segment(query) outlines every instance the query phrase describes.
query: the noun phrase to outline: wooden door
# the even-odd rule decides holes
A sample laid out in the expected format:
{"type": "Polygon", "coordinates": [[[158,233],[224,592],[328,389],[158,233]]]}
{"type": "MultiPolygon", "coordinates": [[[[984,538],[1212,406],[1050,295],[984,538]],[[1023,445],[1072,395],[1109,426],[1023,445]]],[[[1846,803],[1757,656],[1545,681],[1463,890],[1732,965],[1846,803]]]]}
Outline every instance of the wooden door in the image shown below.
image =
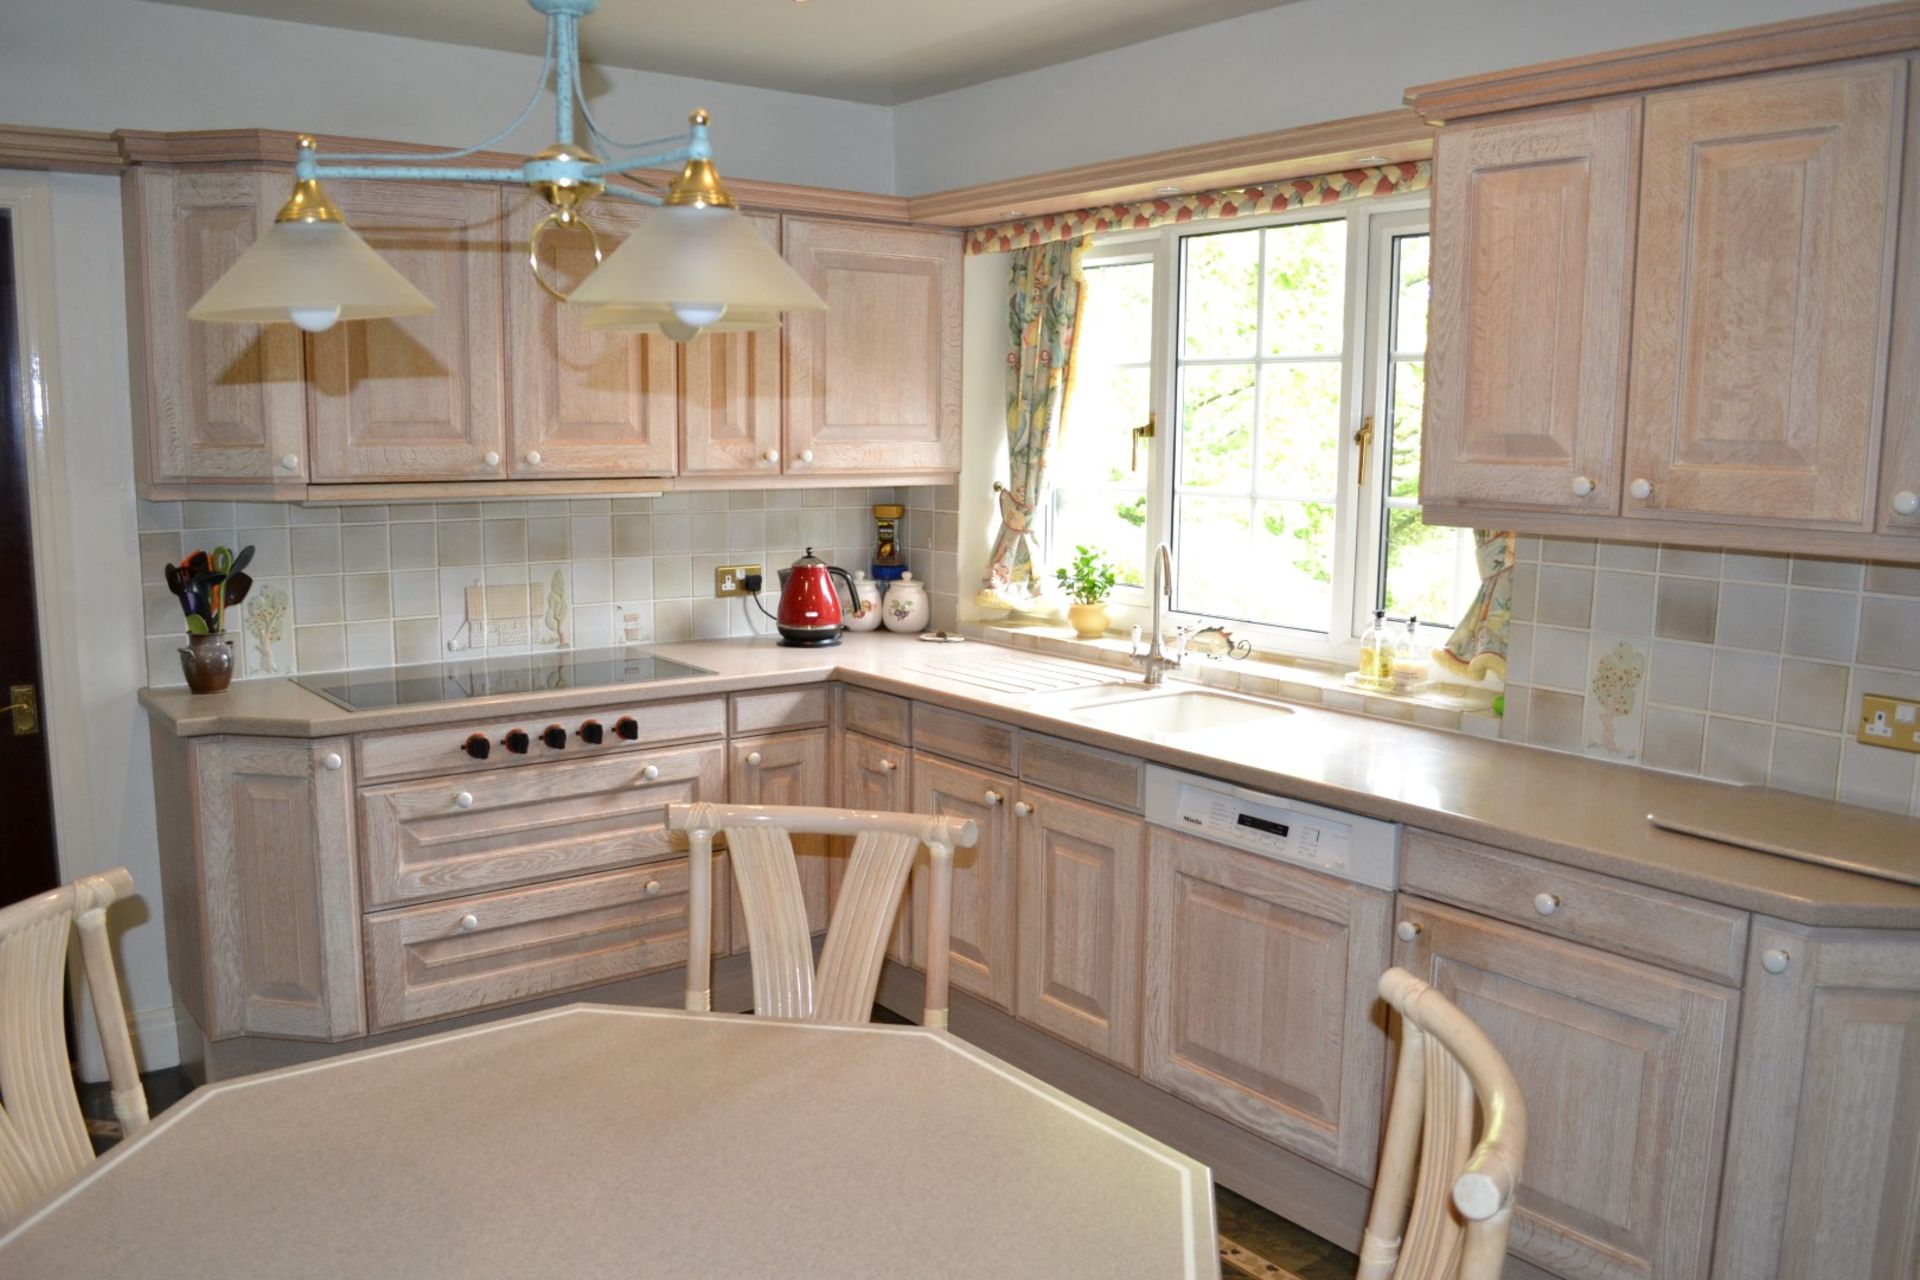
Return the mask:
{"type": "Polygon", "coordinates": [[[1706,516],[1867,528],[1880,434],[1905,64],[1883,62],[1717,84],[1651,95],[1647,100],[1627,438],[1628,516],[1648,518],[1706,516]]]}
{"type": "Polygon", "coordinates": [[[1715,1277],[1779,1276],[1801,1280],[1845,1276],[1912,1276],[1920,1272],[1920,934],[1812,929],[1757,918],[1748,961],[1714,1272],[1715,1277]]]}
{"type": "Polygon", "coordinates": [[[246,325],[191,321],[185,313],[270,224],[291,189],[286,171],[251,170],[195,173],[136,167],[123,180],[130,277],[131,355],[137,366],[133,383],[135,420],[143,425],[147,446],[135,455],[144,488],[190,482],[302,483],[307,478],[307,403],[301,334],[292,324],[246,325]]]}
{"type": "Polygon", "coordinates": [[[335,199],[356,231],[436,305],[433,314],[339,324],[311,338],[313,477],[316,482],[478,480],[504,476],[503,259],[508,248],[498,189],[439,183],[360,181],[334,184],[335,199]]]}
{"type": "Polygon", "coordinates": [[[825,313],[797,313],[787,320],[787,471],[849,473],[956,472],[960,464],[960,400],[961,248],[959,238],[948,231],[787,219],[784,232],[786,257],[829,305],[825,313]]]}
{"type": "Polygon", "coordinates": [[[1155,829],[1149,834],[1142,1076],[1160,1087],[1281,1145],[1363,1181],[1370,1181],[1377,1157],[1386,1044],[1375,990],[1388,962],[1390,894],[1224,847],[1155,829]]]}
{"type": "Polygon", "coordinates": [[[1427,397],[1420,495],[1423,503],[1555,508],[1585,513],[1617,513],[1626,374],[1640,105],[1631,101],[1443,129],[1437,143],[1433,205],[1433,268],[1427,397]]]}
{"type": "Polygon", "coordinates": [[[209,1036],[216,1039],[245,1034],[321,1041],[365,1034],[359,930],[360,906],[354,870],[353,772],[348,738],[302,740],[225,737],[211,740],[192,755],[200,878],[206,894],[206,953],[211,989],[209,1036]]]}
{"type": "MultiPolygon", "coordinates": [[[[509,389],[508,472],[516,478],[657,476],[674,474],[678,435],[677,362],[674,344],[662,336],[596,332],[585,328],[586,308],[557,302],[529,269],[524,248],[537,223],[552,211],[541,200],[515,196],[508,223],[513,251],[506,259],[507,348],[509,389]]],[[[581,284],[596,265],[586,233],[553,225],[543,234],[540,246],[540,276],[566,293],[581,284]]],[[[649,215],[648,208],[607,198],[594,203],[588,213],[607,255],[649,215]]]]}
{"type": "MultiPolygon", "coordinates": [[[[687,475],[779,473],[782,469],[782,332],[771,330],[747,333],[706,335],[680,347],[681,424],[682,438],[680,473],[687,475]]],[[[780,241],[779,218],[767,215],[746,215],[748,222],[777,249],[780,241]]]]}
{"type": "MultiPolygon", "coordinates": [[[[1920,270],[1914,265],[1920,262],[1920,90],[1908,95],[1899,237],[1895,260],[1903,266],[1896,274],[1892,346],[1878,510],[1880,532],[1920,538],[1920,270]]],[[[1915,86],[1920,60],[1908,61],[1908,85],[1915,86]]]]}
{"type": "Polygon", "coordinates": [[[1134,816],[1023,785],[1014,808],[1018,871],[1016,1016],[1131,1071],[1138,1068],[1145,823],[1134,816]]]}
{"type": "MultiPolygon", "coordinates": [[[[910,755],[905,748],[852,732],[841,735],[841,807],[870,812],[913,813],[910,755]]],[[[910,887],[903,897],[888,948],[888,956],[903,964],[912,963],[911,941],[913,929],[912,893],[910,887]]],[[[835,901],[852,843],[849,839],[833,859],[831,880],[835,901]]]]}
{"type": "MultiPolygon", "coordinates": [[[[1016,785],[1011,779],[916,752],[913,757],[914,812],[974,820],[978,828],[979,841],[972,850],[957,850],[954,860],[950,936],[950,986],[1009,1010],[1015,994],[1014,953],[1015,866],[1008,812],[1016,785]]],[[[928,901],[926,874],[916,872],[914,891],[914,919],[925,921],[928,901]]],[[[927,960],[925,930],[914,930],[915,962],[924,969],[927,960]]]]}
{"type": "MultiPolygon", "coordinates": [[[[826,807],[831,803],[828,773],[827,730],[818,729],[801,732],[738,738],[730,743],[729,788],[732,803],[826,807]]],[[[794,836],[793,840],[811,932],[823,932],[829,920],[828,891],[829,847],[825,836],[794,836]]],[[[745,919],[736,902],[732,934],[736,951],[747,950],[745,919]]]]}
{"type": "Polygon", "coordinates": [[[1396,962],[1436,986],[1483,1030],[1507,1059],[1527,1101],[1528,1143],[1509,1252],[1569,1280],[1639,1276],[1654,1280],[1705,1275],[1708,1264],[1734,1046],[1736,991],[1402,895],[1398,919],[1418,932],[1396,946],[1396,962]]]}

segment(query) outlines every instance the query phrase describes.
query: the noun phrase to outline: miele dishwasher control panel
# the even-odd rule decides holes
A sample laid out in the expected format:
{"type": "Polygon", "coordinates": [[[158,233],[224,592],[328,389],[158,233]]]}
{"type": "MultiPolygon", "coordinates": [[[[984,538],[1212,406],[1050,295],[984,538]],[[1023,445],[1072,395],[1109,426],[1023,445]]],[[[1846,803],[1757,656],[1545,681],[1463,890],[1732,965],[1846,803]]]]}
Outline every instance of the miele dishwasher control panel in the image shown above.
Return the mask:
{"type": "Polygon", "coordinates": [[[1240,788],[1220,781],[1155,766],[1148,766],[1145,815],[1154,824],[1281,861],[1390,891],[1396,888],[1401,825],[1240,788]]]}

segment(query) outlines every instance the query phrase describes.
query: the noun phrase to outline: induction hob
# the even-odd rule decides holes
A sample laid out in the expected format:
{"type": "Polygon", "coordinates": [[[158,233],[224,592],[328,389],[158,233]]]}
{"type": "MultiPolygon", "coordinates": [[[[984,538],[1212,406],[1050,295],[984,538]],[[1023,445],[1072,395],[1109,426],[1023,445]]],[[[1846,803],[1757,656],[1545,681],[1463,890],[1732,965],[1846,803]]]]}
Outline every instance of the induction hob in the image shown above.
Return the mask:
{"type": "Polygon", "coordinates": [[[539,653],[296,676],[293,682],[351,711],[460,700],[495,695],[648,683],[714,674],[707,669],[671,660],[641,649],[602,649],[539,653]]]}

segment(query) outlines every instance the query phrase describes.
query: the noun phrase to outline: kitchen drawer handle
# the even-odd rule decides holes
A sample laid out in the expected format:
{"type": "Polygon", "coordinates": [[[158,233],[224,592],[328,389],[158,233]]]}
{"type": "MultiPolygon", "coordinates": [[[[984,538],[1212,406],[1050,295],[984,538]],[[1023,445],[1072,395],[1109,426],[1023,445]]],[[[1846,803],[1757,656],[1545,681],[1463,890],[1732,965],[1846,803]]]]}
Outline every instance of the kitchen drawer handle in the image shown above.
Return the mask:
{"type": "Polygon", "coordinates": [[[490,468],[496,467],[500,464],[501,458],[500,453],[493,451],[489,451],[483,455],[482,461],[484,465],[490,468]]]}
{"type": "Polygon", "coordinates": [[[477,929],[479,922],[476,914],[469,913],[462,916],[457,924],[461,932],[470,932],[477,929]]]}
{"type": "Polygon", "coordinates": [[[1764,951],[1761,957],[1761,963],[1764,970],[1770,974],[1777,975],[1785,972],[1790,965],[1791,955],[1787,950],[1777,948],[1764,951]]]}
{"type": "Polygon", "coordinates": [[[542,456],[538,450],[530,450],[524,456],[524,460],[527,465],[532,466],[539,466],[542,461],[542,456]]]}
{"type": "Polygon", "coordinates": [[[1412,942],[1416,940],[1422,931],[1422,926],[1412,921],[1400,921],[1395,928],[1396,935],[1402,942],[1412,942]]]}
{"type": "Polygon", "coordinates": [[[294,453],[286,453],[279,460],[279,464],[282,469],[290,471],[297,469],[299,465],[299,456],[294,453]]]}
{"type": "Polygon", "coordinates": [[[342,757],[337,753],[329,753],[322,759],[323,766],[329,771],[339,771],[343,766],[344,762],[342,757]]]}
{"type": "Polygon", "coordinates": [[[815,458],[812,450],[808,449],[803,449],[797,455],[798,461],[802,464],[811,464],[815,458]]]}
{"type": "Polygon", "coordinates": [[[661,883],[656,879],[647,881],[644,887],[645,895],[649,897],[657,896],[661,890],[661,883]]]}
{"type": "Polygon", "coordinates": [[[1562,900],[1556,895],[1543,892],[1536,895],[1532,903],[1537,913],[1543,916],[1552,915],[1562,904],[1562,900]]]}
{"type": "Polygon", "coordinates": [[[1896,514],[1903,516],[1912,516],[1920,512],[1920,494],[1912,490],[1902,490],[1893,497],[1893,507],[1896,514]]]}
{"type": "Polygon", "coordinates": [[[455,797],[453,802],[456,808],[464,810],[471,809],[474,803],[474,797],[470,791],[461,791],[455,797]]]}
{"type": "Polygon", "coordinates": [[[777,464],[780,459],[780,452],[776,449],[768,449],[762,455],[762,460],[770,466],[777,464]]]}
{"type": "Polygon", "coordinates": [[[891,759],[883,758],[879,760],[880,767],[883,771],[890,772],[897,771],[899,766],[897,762],[891,759]]]}
{"type": "Polygon", "coordinates": [[[1575,496],[1584,498],[1590,496],[1594,491],[1594,483],[1588,476],[1578,475],[1573,480],[1571,486],[1572,492],[1575,496]]]}
{"type": "Polygon", "coordinates": [[[643,780],[649,782],[657,780],[661,774],[657,765],[648,764],[640,771],[640,775],[643,780]]]}
{"type": "Polygon", "coordinates": [[[745,759],[745,763],[750,767],[758,767],[762,762],[762,754],[758,751],[753,751],[748,753],[745,759]]]}
{"type": "Polygon", "coordinates": [[[983,799],[987,807],[998,807],[1002,802],[1004,798],[1002,794],[996,791],[990,789],[985,792],[983,799]]]}
{"type": "Polygon", "coordinates": [[[1028,802],[1022,801],[1017,801],[1013,807],[1013,813],[1018,817],[1028,817],[1034,813],[1034,806],[1028,802]]]}
{"type": "Polygon", "coordinates": [[[1652,497],[1653,489],[1652,483],[1644,478],[1634,478],[1629,487],[1629,491],[1634,500],[1645,501],[1652,497]]]}

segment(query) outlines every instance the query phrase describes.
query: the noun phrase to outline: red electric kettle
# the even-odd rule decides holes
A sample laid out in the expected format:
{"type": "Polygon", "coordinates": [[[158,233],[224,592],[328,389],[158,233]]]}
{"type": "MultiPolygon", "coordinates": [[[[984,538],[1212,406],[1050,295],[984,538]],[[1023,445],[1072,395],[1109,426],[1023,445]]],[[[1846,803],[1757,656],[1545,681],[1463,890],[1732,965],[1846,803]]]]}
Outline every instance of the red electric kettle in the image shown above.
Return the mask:
{"type": "Polygon", "coordinates": [[[810,546],[806,553],[781,575],[782,587],[776,618],[781,644],[792,647],[822,647],[838,644],[844,630],[842,609],[831,576],[837,574],[847,585],[849,599],[856,599],[850,577],[843,569],[828,565],[813,555],[810,546]]]}

